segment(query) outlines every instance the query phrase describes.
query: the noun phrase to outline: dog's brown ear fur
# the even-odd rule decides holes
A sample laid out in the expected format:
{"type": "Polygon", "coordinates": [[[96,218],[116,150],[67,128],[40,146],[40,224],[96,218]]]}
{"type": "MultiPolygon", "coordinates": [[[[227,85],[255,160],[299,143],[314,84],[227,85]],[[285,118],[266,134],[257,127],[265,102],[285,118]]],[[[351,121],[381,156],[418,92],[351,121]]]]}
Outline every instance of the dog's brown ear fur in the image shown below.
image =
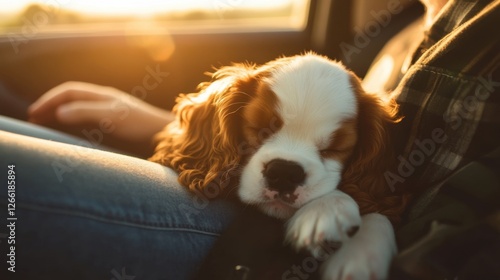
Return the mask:
{"type": "Polygon", "coordinates": [[[343,178],[339,189],[353,197],[359,206],[362,214],[378,212],[388,217],[393,223],[397,224],[409,200],[409,196],[393,193],[385,179],[384,174],[394,162],[394,154],[389,133],[389,127],[400,121],[397,117],[397,106],[394,100],[387,100],[376,94],[369,94],[364,91],[358,78],[352,73],[351,84],[358,97],[358,122],[357,126],[358,136],[358,141],[343,173],[343,178]]]}
{"type": "Polygon", "coordinates": [[[227,180],[230,172],[236,171],[241,158],[237,148],[244,140],[241,130],[243,108],[249,101],[255,89],[254,67],[246,65],[235,65],[220,69],[213,76],[214,82],[201,84],[199,92],[179,96],[176,105],[173,110],[176,115],[175,121],[167,125],[165,129],[156,136],[157,144],[154,155],[148,160],[153,161],[172,168],[177,171],[179,175],[178,179],[181,184],[188,187],[192,190],[203,190],[209,183],[222,184],[215,180],[227,180]]]}

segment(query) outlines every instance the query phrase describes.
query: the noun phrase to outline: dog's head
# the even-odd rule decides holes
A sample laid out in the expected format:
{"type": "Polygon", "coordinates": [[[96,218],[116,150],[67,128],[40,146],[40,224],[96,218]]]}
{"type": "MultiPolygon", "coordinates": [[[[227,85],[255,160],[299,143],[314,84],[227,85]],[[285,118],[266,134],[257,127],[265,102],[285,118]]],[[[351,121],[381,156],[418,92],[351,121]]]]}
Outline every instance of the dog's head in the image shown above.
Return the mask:
{"type": "MultiPolygon", "coordinates": [[[[201,85],[200,92],[181,96],[174,110],[178,116],[159,136],[160,141],[152,160],[174,168],[178,171],[180,183],[194,189],[202,189],[235,169],[239,178],[238,194],[243,202],[254,204],[270,215],[281,218],[288,218],[304,204],[337,188],[341,180],[348,182],[356,181],[361,177],[370,177],[374,171],[380,170],[387,142],[387,124],[394,121],[395,109],[394,103],[384,101],[378,96],[366,93],[362,90],[359,79],[340,64],[323,57],[310,54],[278,59],[261,66],[237,65],[223,68],[215,73],[213,82],[201,85]]],[[[367,186],[374,191],[377,186],[367,186]]]]}

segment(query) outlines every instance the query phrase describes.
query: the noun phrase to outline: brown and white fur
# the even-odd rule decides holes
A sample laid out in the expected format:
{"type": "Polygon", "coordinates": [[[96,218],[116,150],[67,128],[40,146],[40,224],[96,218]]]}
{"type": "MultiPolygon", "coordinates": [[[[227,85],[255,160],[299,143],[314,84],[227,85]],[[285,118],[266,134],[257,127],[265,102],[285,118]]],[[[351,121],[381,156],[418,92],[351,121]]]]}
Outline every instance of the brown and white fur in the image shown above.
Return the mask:
{"type": "Polygon", "coordinates": [[[202,84],[199,92],[180,96],[174,110],[178,117],[158,136],[159,143],[151,160],[173,168],[178,172],[180,183],[192,189],[202,190],[215,181],[230,175],[238,177],[237,194],[243,202],[256,205],[268,215],[287,220],[286,238],[296,249],[307,249],[317,257],[325,241],[342,241],[342,247],[323,264],[323,279],[382,279],[386,277],[391,258],[397,250],[391,221],[397,223],[408,197],[394,195],[386,185],[383,174],[393,160],[388,127],[397,121],[395,101],[378,95],[364,92],[357,77],[338,63],[312,53],[297,56],[281,58],[260,66],[240,64],[222,68],[213,75],[214,82],[202,84]],[[358,232],[351,238],[349,233],[358,226],[358,232]]]}

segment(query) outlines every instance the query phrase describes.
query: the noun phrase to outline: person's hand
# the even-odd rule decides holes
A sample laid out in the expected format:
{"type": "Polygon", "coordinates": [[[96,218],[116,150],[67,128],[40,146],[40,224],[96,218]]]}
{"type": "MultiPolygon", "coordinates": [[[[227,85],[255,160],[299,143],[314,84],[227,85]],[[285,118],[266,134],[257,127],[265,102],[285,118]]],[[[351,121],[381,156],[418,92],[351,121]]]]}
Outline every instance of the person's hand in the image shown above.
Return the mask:
{"type": "Polygon", "coordinates": [[[173,120],[173,113],[160,109],[115,88],[80,82],[66,82],[49,90],[30,106],[28,110],[29,121],[38,124],[45,124],[55,122],[66,125],[93,125],[101,127],[114,136],[121,139],[135,142],[148,141],[168,123],[173,120]]]}

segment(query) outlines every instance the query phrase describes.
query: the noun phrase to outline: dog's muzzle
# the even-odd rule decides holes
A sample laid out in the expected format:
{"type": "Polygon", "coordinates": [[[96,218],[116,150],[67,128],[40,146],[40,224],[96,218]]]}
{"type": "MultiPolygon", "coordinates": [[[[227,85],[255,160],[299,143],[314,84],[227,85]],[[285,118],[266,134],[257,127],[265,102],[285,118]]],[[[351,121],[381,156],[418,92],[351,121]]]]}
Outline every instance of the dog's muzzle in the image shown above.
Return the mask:
{"type": "Polygon", "coordinates": [[[306,176],[306,174],[302,166],[295,162],[281,159],[274,159],[266,163],[262,172],[267,184],[267,188],[273,191],[277,191],[280,199],[287,202],[293,203],[297,197],[294,193],[297,187],[304,184],[306,176]]]}

